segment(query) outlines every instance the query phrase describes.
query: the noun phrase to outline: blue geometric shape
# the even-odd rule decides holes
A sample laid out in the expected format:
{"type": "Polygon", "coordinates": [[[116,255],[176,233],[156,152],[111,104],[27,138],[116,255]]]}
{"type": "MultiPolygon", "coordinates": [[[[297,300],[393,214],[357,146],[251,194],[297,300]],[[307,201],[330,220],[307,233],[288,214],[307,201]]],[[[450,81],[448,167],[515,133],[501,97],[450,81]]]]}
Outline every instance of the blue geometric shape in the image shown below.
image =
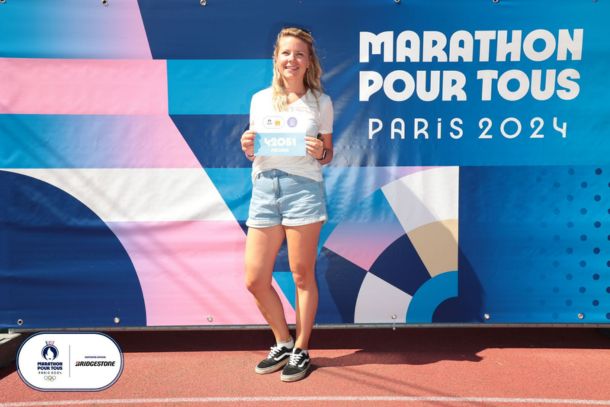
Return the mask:
{"type": "Polygon", "coordinates": [[[293,277],[292,273],[289,271],[273,271],[273,277],[277,283],[280,287],[284,295],[287,299],[294,309],[296,309],[296,288],[293,277]]]}
{"type": "Polygon", "coordinates": [[[146,314],[144,301],[137,274],[127,253],[115,235],[99,217],[79,201],[63,191],[37,179],[0,170],[0,225],[0,311],[0,328],[37,328],[90,327],[113,326],[115,317],[119,317],[121,326],[146,326],[146,314]],[[21,327],[16,324],[19,319],[25,321],[21,327]]]}
{"type": "Polygon", "coordinates": [[[370,272],[391,285],[413,296],[423,283],[430,279],[430,276],[418,253],[406,234],[397,239],[390,245],[385,250],[377,259],[370,268],[370,272]]]}
{"type": "Polygon", "coordinates": [[[317,260],[316,271],[316,275],[319,293],[319,302],[316,322],[321,323],[353,323],[355,308],[359,290],[366,275],[366,271],[341,256],[326,248],[322,248],[317,260]]]}
{"type": "Polygon", "coordinates": [[[246,221],[238,221],[238,223],[243,232],[247,235],[248,230],[248,226],[246,225],[246,221]]]}
{"type": "Polygon", "coordinates": [[[250,99],[253,94],[270,85],[272,76],[272,59],[230,59],[228,60],[167,60],[167,66],[169,101],[169,114],[204,114],[208,115],[233,114],[248,114],[250,109],[250,99]]]}
{"type": "Polygon", "coordinates": [[[241,148],[240,140],[242,133],[249,127],[249,120],[248,115],[170,115],[172,120],[199,161],[204,168],[250,168],[252,164],[245,156],[241,148]]]}
{"type": "Polygon", "coordinates": [[[610,168],[601,166],[542,166],[538,167],[460,167],[459,233],[460,251],[458,268],[460,272],[460,297],[464,299],[464,305],[479,315],[490,314],[490,323],[608,323],[607,312],[610,302],[606,289],[610,282],[610,269],[606,264],[607,242],[610,199],[607,176],[610,168]]]}
{"type": "Polygon", "coordinates": [[[435,310],[445,301],[451,298],[457,297],[458,293],[458,272],[456,271],[442,273],[427,281],[418,289],[412,298],[407,311],[406,323],[432,323],[435,310]]]}
{"type": "Polygon", "coordinates": [[[226,59],[235,58],[236,54],[244,58],[262,58],[269,57],[271,53],[269,47],[273,38],[268,38],[269,42],[256,41],[258,36],[247,35],[249,42],[248,46],[238,46],[240,36],[235,31],[235,27],[248,21],[256,21],[258,27],[252,31],[260,32],[261,27],[266,27],[266,21],[262,20],[265,16],[272,13],[265,13],[265,7],[252,7],[247,3],[242,4],[238,13],[234,5],[224,2],[219,2],[213,7],[202,8],[199,4],[185,1],[176,2],[172,7],[159,6],[155,0],[139,0],[140,9],[151,50],[154,59],[226,59]],[[228,20],[233,23],[227,24],[228,20]]]}
{"type": "Polygon", "coordinates": [[[238,222],[244,222],[247,220],[252,188],[251,173],[251,169],[247,168],[206,168],[205,171],[238,222]]]}

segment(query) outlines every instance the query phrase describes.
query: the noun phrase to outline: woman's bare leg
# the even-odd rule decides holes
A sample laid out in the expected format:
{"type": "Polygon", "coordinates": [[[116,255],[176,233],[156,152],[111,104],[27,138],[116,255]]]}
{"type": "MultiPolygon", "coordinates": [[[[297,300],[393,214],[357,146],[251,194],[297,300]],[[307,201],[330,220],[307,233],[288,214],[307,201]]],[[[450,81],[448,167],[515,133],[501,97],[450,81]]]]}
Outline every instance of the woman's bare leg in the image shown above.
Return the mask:
{"type": "Polygon", "coordinates": [[[308,349],[310,337],[314,322],[318,304],[318,290],[315,275],[315,264],[317,256],[317,248],[322,222],[294,227],[285,227],[288,249],[289,262],[296,288],[296,316],[297,330],[296,334],[295,347],[304,349],[308,349]]]}
{"type": "Polygon", "coordinates": [[[284,228],[280,225],[266,228],[249,228],[246,241],[245,262],[245,281],[247,289],[253,294],[257,305],[263,316],[270,326],[277,342],[289,341],[290,335],[280,298],[272,285],[272,274],[275,260],[285,236],[284,228]]]}

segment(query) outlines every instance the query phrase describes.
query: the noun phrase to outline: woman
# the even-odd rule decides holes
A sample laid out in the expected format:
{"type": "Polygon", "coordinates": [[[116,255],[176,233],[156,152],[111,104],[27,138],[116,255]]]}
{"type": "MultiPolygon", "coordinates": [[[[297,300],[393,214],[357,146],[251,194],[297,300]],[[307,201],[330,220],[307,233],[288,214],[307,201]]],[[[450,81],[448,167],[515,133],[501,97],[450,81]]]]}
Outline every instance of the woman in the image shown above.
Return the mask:
{"type": "Polygon", "coordinates": [[[295,381],[304,377],[310,366],[308,348],[318,303],[318,291],[315,276],[315,265],[318,241],[322,224],[327,218],[321,166],[330,162],[333,156],[332,141],[333,108],[330,98],[321,91],[321,69],[310,32],[297,28],[283,28],[278,35],[273,54],[273,75],[272,86],[255,94],[251,100],[250,129],[241,136],[242,150],[253,163],[253,189],[248,219],[246,223],[249,228],[246,241],[245,264],[245,279],[247,288],[254,296],[257,306],[272,329],[276,342],[266,358],[256,366],[255,371],[261,375],[282,369],[281,381],[295,381]],[[296,112],[307,122],[305,143],[306,155],[301,157],[269,156],[254,156],[254,145],[257,129],[262,128],[262,120],[283,111],[296,112]],[[280,299],[272,284],[272,273],[276,257],[285,238],[287,242],[289,262],[296,288],[296,339],[291,338],[280,299]]]}

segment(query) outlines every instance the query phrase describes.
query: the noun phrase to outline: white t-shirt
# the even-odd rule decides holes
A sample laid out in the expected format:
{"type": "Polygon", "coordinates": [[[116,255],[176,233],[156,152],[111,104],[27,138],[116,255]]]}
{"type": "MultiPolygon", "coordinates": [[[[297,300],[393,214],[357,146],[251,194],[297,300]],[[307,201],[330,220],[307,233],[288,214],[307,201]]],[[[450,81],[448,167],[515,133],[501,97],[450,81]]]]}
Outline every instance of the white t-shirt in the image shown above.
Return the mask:
{"type": "MultiPolygon", "coordinates": [[[[305,95],[296,101],[288,105],[287,112],[300,112],[308,122],[305,135],[315,137],[319,134],[331,134],[333,129],[333,109],[330,97],[321,93],[317,99],[312,91],[308,90],[305,95]]],[[[318,161],[307,153],[304,157],[282,156],[256,156],[253,162],[252,176],[253,180],[261,172],[272,169],[277,169],[288,173],[313,179],[317,181],[322,181],[321,165],[318,161]]],[[[272,100],[272,88],[267,88],[256,93],[251,99],[250,116],[250,129],[256,131],[261,128],[263,119],[275,113],[272,100]]]]}

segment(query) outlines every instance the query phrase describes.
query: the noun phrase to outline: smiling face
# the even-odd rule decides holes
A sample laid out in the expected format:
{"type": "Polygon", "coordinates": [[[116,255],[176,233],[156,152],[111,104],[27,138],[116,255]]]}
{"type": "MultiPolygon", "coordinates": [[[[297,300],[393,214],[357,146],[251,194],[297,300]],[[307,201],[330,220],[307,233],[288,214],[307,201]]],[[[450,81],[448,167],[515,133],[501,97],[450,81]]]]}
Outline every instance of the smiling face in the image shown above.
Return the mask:
{"type": "Polygon", "coordinates": [[[302,40],[293,36],[284,36],[279,40],[276,58],[276,66],[285,84],[303,84],[306,71],[310,64],[310,52],[308,44],[302,40]]]}

